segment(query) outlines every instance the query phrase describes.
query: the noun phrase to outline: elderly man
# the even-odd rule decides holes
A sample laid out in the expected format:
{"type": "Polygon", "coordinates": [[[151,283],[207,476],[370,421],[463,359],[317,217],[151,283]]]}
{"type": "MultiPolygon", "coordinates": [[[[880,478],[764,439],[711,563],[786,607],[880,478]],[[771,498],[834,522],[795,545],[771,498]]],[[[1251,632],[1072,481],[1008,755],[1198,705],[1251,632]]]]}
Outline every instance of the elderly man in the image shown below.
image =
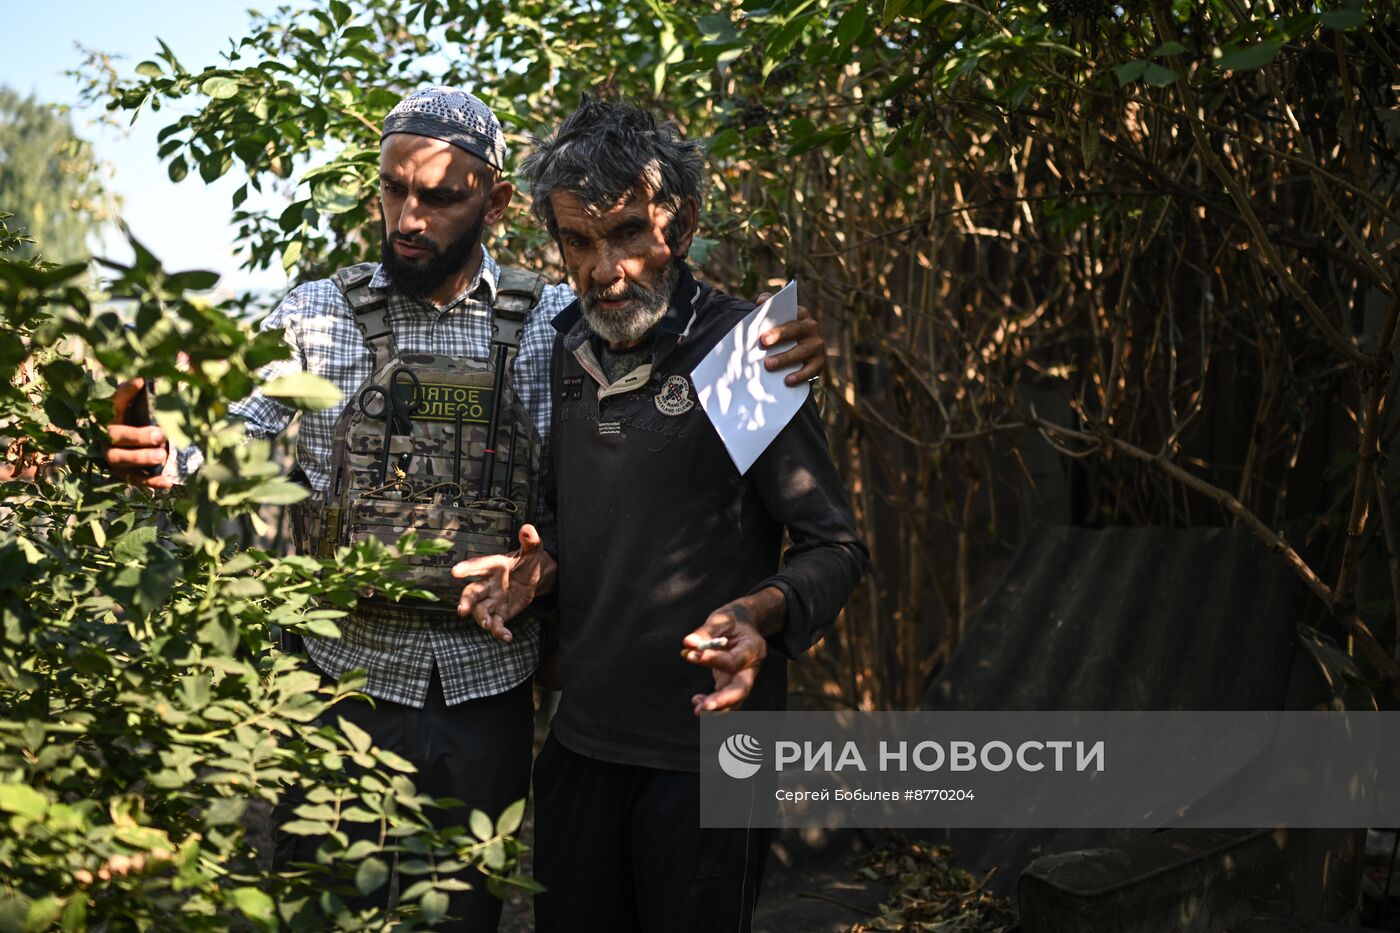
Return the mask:
{"type": "MultiPolygon", "coordinates": [[[[406,96],[385,119],[381,144],[382,264],[357,267],[296,287],[262,325],[283,330],[293,357],[268,369],[267,378],[303,369],[333,381],[345,395],[340,406],[301,415],[296,460],[314,494],[307,512],[311,549],[321,555],[366,536],[394,540],[408,526],[453,540],[453,559],[509,548],[520,517],[533,507],[533,466],[548,447],[552,400],[549,390],[553,317],[575,299],[566,285],[546,286],[532,273],[500,268],[481,244],[483,231],[503,218],[514,189],[503,176],[506,152],[500,123],[479,99],[459,89],[431,88],[406,96]]],[[[393,604],[367,598],[341,624],[341,639],[306,638],[306,650],[315,666],[332,678],[360,668],[369,675],[364,690],[378,702],[338,706],[337,712],[369,732],[377,745],[398,752],[417,766],[419,789],[493,814],[527,794],[534,713],[529,679],[541,653],[538,624],[519,621],[509,643],[494,639],[441,604],[393,604]]],[[[161,489],[181,480],[201,464],[197,448],[169,456],[159,428],[114,424],[107,459],[113,470],[140,485],[161,489]],[[166,468],[158,477],[143,475],[152,465],[166,468]]],[[[800,339],[798,347],[773,361],[773,368],[807,362],[788,379],[808,378],[820,368],[823,348],[810,319],[778,329],[769,340],[800,339]]],[[[257,393],[232,408],[253,437],[275,437],[287,428],[296,412],[257,393]]],[[[496,927],[501,904],[479,884],[449,905],[462,930],[483,931],[496,927]]],[[[418,583],[457,595],[446,565],[419,571],[418,583]]],[[[128,383],[117,395],[119,421],[141,386],[128,383]]],[[[443,816],[444,825],[464,823],[464,811],[443,816]]],[[[290,855],[303,860],[312,855],[304,846],[290,855]]]]}
{"type": "Polygon", "coordinates": [[[703,165],[700,149],[638,107],[588,99],[525,162],[536,212],[555,238],[579,299],[554,318],[552,458],[545,466],[546,497],[557,507],[557,533],[525,531],[515,555],[467,561],[453,572],[486,577],[465,587],[459,609],[502,638],[505,623],[538,593],[558,590],[560,701],[548,739],[535,764],[535,877],[549,889],[535,900],[538,933],[593,931],[737,931],[749,929],[767,850],[767,833],[699,827],[698,713],[733,708],[780,709],[785,706],[787,661],[813,644],[833,621],[864,570],[868,558],[810,398],[747,472],[740,474],[697,401],[690,371],[754,307],[695,280],[684,261],[696,228],[703,165]],[[723,647],[699,647],[722,636],[723,647]]]}

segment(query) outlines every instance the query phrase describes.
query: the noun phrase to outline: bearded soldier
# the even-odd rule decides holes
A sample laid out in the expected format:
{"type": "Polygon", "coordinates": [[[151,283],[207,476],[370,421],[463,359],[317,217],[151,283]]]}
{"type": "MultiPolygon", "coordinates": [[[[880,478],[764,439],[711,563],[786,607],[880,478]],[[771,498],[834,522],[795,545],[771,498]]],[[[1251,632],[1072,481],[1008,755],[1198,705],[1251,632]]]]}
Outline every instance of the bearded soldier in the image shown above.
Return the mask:
{"type": "MultiPolygon", "coordinates": [[[[369,598],[340,623],[341,639],[306,638],[305,651],[315,666],[332,679],[358,668],[368,673],[364,691],[377,702],[346,704],[336,711],[418,767],[417,786],[429,795],[461,799],[467,808],[440,816],[442,825],[462,825],[470,808],[496,813],[528,793],[533,713],[530,679],[541,654],[538,622],[520,618],[503,641],[457,615],[450,566],[464,557],[507,551],[526,520],[550,521],[534,514],[536,477],[551,423],[550,369],[554,336],[550,321],[575,299],[567,285],[548,285],[535,273],[499,267],[481,243],[483,231],[503,218],[515,188],[504,176],[506,149],[500,123],[480,99],[462,90],[434,86],[408,95],[384,119],[380,158],[381,263],[356,266],[294,288],[261,326],[281,329],[293,355],[262,374],[268,378],[303,370],[330,379],[345,395],[337,407],[301,414],[295,460],[313,494],[301,511],[302,547],[325,557],[337,547],[373,537],[392,544],[406,529],[451,541],[452,551],[415,570],[415,584],[453,598],[437,603],[397,604],[369,598]]],[[[157,427],[116,424],[110,426],[110,468],[136,485],[159,489],[183,481],[202,463],[197,448],[171,452],[157,427]]],[[[798,340],[797,347],[769,360],[769,369],[805,364],[787,378],[794,383],[820,371],[824,347],[809,317],[774,330],[768,341],[798,340]]],[[[273,437],[287,429],[296,413],[276,400],[257,393],[232,407],[252,437],[273,437]]],[[[449,906],[459,930],[494,930],[501,904],[478,883],[449,906]]],[[[120,387],[116,399],[118,423],[142,387],[139,379],[120,387]]]]}

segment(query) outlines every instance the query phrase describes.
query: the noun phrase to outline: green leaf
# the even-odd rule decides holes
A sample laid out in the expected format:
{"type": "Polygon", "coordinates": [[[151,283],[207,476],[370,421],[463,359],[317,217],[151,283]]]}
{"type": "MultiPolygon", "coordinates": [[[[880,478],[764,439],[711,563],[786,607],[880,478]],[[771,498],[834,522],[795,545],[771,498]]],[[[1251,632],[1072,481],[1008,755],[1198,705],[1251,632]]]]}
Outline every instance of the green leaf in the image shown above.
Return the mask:
{"type": "MultiPolygon", "coordinates": [[[[290,505],[301,501],[308,497],[309,491],[302,485],[283,479],[271,479],[259,485],[249,495],[250,501],[262,504],[277,505],[290,505]]],[[[254,581],[239,581],[246,584],[254,581]]],[[[263,595],[261,592],[252,595],[263,595]]],[[[243,593],[234,595],[249,595],[243,593]]]]}
{"type": "Polygon", "coordinates": [[[501,834],[514,834],[521,824],[526,806],[526,801],[522,799],[511,804],[503,811],[498,819],[496,827],[497,832],[501,834]]]}
{"type": "Polygon", "coordinates": [[[63,899],[55,895],[49,895],[32,901],[29,905],[25,917],[24,930],[44,930],[50,928],[59,918],[62,912],[64,904],[63,899]]]}
{"type": "Polygon", "coordinates": [[[1141,78],[1148,68],[1149,63],[1145,60],[1140,60],[1117,65],[1114,69],[1120,87],[1136,81],[1141,78]]]}
{"type": "Polygon", "coordinates": [[[183,180],[188,174],[188,165],[183,156],[179,156],[172,161],[168,167],[168,175],[171,181],[177,183],[183,180]]]}
{"type": "Polygon", "coordinates": [[[1186,52],[1185,46],[1176,41],[1169,41],[1160,45],[1150,53],[1150,57],[1155,58],[1165,57],[1173,55],[1178,55],[1186,52]]]}
{"type": "Polygon", "coordinates": [[[235,906],[248,918],[267,928],[274,928],[276,923],[274,900],[266,893],[255,887],[244,886],[234,889],[230,895],[235,906]]]}
{"type": "Polygon", "coordinates": [[[886,27],[891,26],[907,6],[908,7],[911,0],[885,0],[882,17],[883,23],[886,27]]]}
{"type": "Polygon", "coordinates": [[[162,51],[160,57],[171,65],[177,72],[182,70],[169,45],[157,35],[156,40],[161,47],[162,51]]]}
{"type": "Polygon", "coordinates": [[[207,183],[211,183],[224,175],[232,167],[232,157],[229,152],[225,151],[212,154],[199,162],[199,171],[202,179],[207,183]]]}
{"type": "Polygon", "coordinates": [[[353,722],[340,716],[338,720],[341,730],[349,740],[355,751],[362,753],[368,751],[372,744],[371,736],[362,728],[353,722]]]}
{"type": "Polygon", "coordinates": [[[235,96],[238,92],[238,85],[235,79],[225,76],[216,76],[206,79],[201,86],[201,91],[213,99],[226,99],[235,96]]]}
{"type": "Polygon", "coordinates": [[[208,676],[192,674],[182,678],[181,684],[185,705],[188,709],[197,711],[208,704],[210,697],[210,681],[208,676]]]}
{"type": "Polygon", "coordinates": [[[235,555],[222,565],[219,572],[223,575],[236,575],[251,569],[259,564],[258,559],[245,551],[235,555]]]}
{"type": "Polygon", "coordinates": [[[377,858],[369,857],[362,861],[356,871],[355,878],[355,884],[360,893],[368,894],[379,889],[388,880],[390,872],[385,862],[377,858]]]}
{"type": "Polygon", "coordinates": [[[495,871],[500,871],[505,867],[506,859],[503,843],[498,839],[493,841],[484,848],[483,855],[483,861],[488,868],[495,871]]]}
{"type": "Polygon", "coordinates": [[[275,378],[263,386],[263,394],[269,397],[280,399],[298,408],[317,410],[332,407],[341,401],[343,395],[336,385],[325,378],[306,372],[297,372],[275,378]]]}
{"type": "Polygon", "coordinates": [[[1363,9],[1357,5],[1323,13],[1321,17],[1322,24],[1327,27],[1338,30],[1350,30],[1363,24],[1366,18],[1363,9]]]}
{"type": "Polygon", "coordinates": [[[111,550],[113,558],[119,563],[128,564],[146,561],[148,547],[157,541],[158,533],[154,526],[144,525],[118,536],[112,543],[111,550]]]}
{"type": "Polygon", "coordinates": [[[246,811],[246,801],[236,798],[221,798],[214,801],[207,809],[204,816],[206,823],[211,826],[222,826],[237,823],[243,816],[246,811]]]}
{"type": "Polygon", "coordinates": [[[814,14],[808,13],[797,17],[787,23],[768,39],[762,71],[762,77],[765,81],[771,73],[784,63],[787,54],[796,43],[812,20],[814,14]]]}
{"type": "Polygon", "coordinates": [[[394,752],[386,749],[380,749],[376,751],[376,756],[382,764],[394,770],[404,773],[414,773],[417,769],[411,762],[394,752]]]}
{"type": "MultiPolygon", "coordinates": [[[[267,595],[266,586],[259,580],[248,578],[230,580],[225,586],[223,591],[228,595],[240,598],[258,598],[267,595]]],[[[254,497],[253,501],[260,502],[266,501],[254,497]]],[[[270,504],[290,504],[275,501],[270,504]]],[[[306,492],[303,488],[298,486],[302,492],[304,497],[306,492]]]]}
{"type": "Polygon", "coordinates": [[[719,53],[716,58],[715,65],[722,69],[745,53],[748,49],[743,46],[735,46],[719,53]]]}
{"type": "Polygon", "coordinates": [[[848,140],[856,128],[852,126],[840,126],[826,129],[794,138],[788,149],[788,155],[797,155],[821,147],[828,146],[835,147],[843,140],[848,140]]]}
{"type": "Polygon", "coordinates": [[[289,233],[298,228],[304,222],[306,210],[309,200],[305,199],[295,201],[288,205],[279,216],[278,223],[280,229],[289,233]]]}
{"type": "Polygon", "coordinates": [[[449,904],[449,896],[444,891],[430,890],[423,894],[419,902],[420,911],[423,919],[430,924],[438,922],[446,915],[449,904]]]}
{"type": "Polygon", "coordinates": [[[318,210],[327,214],[338,214],[348,212],[359,205],[360,185],[352,178],[341,177],[320,182],[313,186],[312,204],[318,210]]]}
{"type": "Polygon", "coordinates": [[[23,343],[16,335],[6,331],[0,331],[0,367],[11,368],[15,367],[29,354],[23,343]]]}
{"type": "Polygon", "coordinates": [[[522,889],[532,894],[536,894],[543,893],[546,889],[544,886],[534,879],[526,875],[515,875],[504,879],[505,883],[522,889]]]}
{"type": "Polygon", "coordinates": [[[281,258],[284,271],[290,274],[290,270],[296,265],[301,255],[304,246],[300,240],[296,240],[289,243],[283,250],[281,258]]]}
{"type": "Polygon", "coordinates": [[[343,635],[335,622],[329,619],[312,619],[303,624],[302,631],[322,638],[333,639],[339,639],[343,635]]]}
{"type": "Polygon", "coordinates": [[[483,841],[491,839],[494,835],[492,821],[487,814],[479,810],[472,810],[469,820],[471,830],[477,838],[483,841]]]}
{"type": "MultiPolygon", "coordinates": [[[[239,642],[239,632],[237,626],[227,619],[213,618],[200,627],[195,634],[201,643],[211,646],[219,653],[228,655],[233,653],[239,642]]],[[[222,710],[223,716],[218,715],[221,711],[217,708],[212,708],[204,713],[206,718],[215,719],[223,718],[228,722],[229,710],[222,710]]],[[[142,574],[143,578],[149,574],[142,574]]]]}
{"type": "Polygon", "coordinates": [[[157,397],[155,410],[152,414],[156,423],[164,433],[169,444],[176,450],[182,449],[194,443],[193,439],[188,436],[185,430],[185,415],[179,408],[178,399],[157,397]]]}
{"type": "Polygon", "coordinates": [[[1272,62],[1284,45],[1281,39],[1271,39],[1244,47],[1229,45],[1222,47],[1214,63],[1221,69],[1235,71],[1244,71],[1256,69],[1272,62]]]}
{"type": "Polygon", "coordinates": [[[191,270],[177,273],[168,277],[167,283],[171,288],[184,291],[204,291],[214,288],[220,278],[218,273],[206,270],[191,270]]]}
{"type": "Polygon", "coordinates": [[[1144,81],[1151,86],[1160,87],[1173,83],[1178,80],[1179,76],[1177,72],[1169,68],[1152,63],[1148,66],[1143,76],[1144,81]]]}
{"type": "Polygon", "coordinates": [[[152,78],[160,78],[163,74],[163,70],[159,64],[153,61],[146,60],[138,64],[135,69],[136,74],[152,78]]]}
{"type": "Polygon", "coordinates": [[[27,785],[19,784],[0,784],[0,811],[12,813],[34,820],[42,819],[48,807],[48,801],[45,796],[27,785]]]}
{"type": "Polygon", "coordinates": [[[852,44],[864,31],[867,21],[867,3],[863,0],[857,0],[850,5],[837,24],[834,35],[835,41],[843,46],[852,44]]]}
{"type": "Polygon", "coordinates": [[[361,839],[354,842],[341,854],[341,858],[350,861],[362,859],[378,851],[379,847],[375,840],[361,839]]]}
{"type": "Polygon", "coordinates": [[[66,931],[82,931],[88,929],[87,920],[87,902],[85,897],[77,896],[71,898],[64,909],[61,924],[61,928],[66,931]]]}

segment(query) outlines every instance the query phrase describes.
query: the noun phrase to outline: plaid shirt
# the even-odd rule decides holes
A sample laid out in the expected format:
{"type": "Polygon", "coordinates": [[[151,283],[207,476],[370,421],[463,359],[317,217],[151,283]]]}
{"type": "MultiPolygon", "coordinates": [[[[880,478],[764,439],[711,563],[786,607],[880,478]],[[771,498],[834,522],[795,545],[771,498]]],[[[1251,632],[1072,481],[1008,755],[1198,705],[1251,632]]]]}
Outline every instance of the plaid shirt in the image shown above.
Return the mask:
{"type": "MultiPolygon", "coordinates": [[[[503,692],[522,682],[537,667],[540,651],[539,623],[527,617],[512,628],[516,639],[509,644],[498,643],[469,619],[449,624],[434,623],[394,606],[368,604],[340,622],[340,640],[306,637],[309,655],[322,670],[335,677],[357,667],[369,672],[365,693],[395,702],[422,707],[435,664],[448,705],[503,692]]],[[[329,490],[334,425],[341,411],[371,376],[374,357],[357,327],[349,303],[330,279],[297,286],[262,323],[262,329],[281,328],[294,353],[289,360],[274,362],[260,373],[264,380],[303,370],[332,380],[344,395],[340,404],[324,410],[301,412],[296,458],[316,491],[324,498],[329,490]]],[[[482,359],[491,357],[490,301],[494,299],[499,267],[484,248],[480,273],[462,294],[440,309],[428,302],[390,293],[388,317],[400,351],[482,359]]],[[[540,302],[526,320],[512,371],[513,386],[540,431],[547,458],[552,400],[549,388],[554,316],[575,299],[567,285],[546,286],[540,302]]],[[[272,437],[287,429],[296,411],[257,392],[229,409],[245,422],[250,437],[272,437]]],[[[182,480],[203,463],[197,448],[179,452],[172,472],[182,480]]],[[[370,281],[370,288],[388,289],[388,278],[380,267],[370,281]]]]}

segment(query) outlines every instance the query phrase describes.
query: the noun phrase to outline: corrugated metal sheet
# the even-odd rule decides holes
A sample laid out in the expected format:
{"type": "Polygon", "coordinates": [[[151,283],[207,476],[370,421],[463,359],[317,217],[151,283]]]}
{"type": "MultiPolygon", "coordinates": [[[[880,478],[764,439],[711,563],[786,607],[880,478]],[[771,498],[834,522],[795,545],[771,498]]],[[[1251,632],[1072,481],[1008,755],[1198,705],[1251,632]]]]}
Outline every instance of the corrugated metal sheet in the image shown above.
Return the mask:
{"type": "MultiPolygon", "coordinates": [[[[1237,710],[1285,708],[1296,646],[1296,627],[1310,595],[1289,569],[1245,531],[1218,528],[1172,529],[1051,527],[1032,534],[1014,558],[997,589],[920,705],[933,710],[1237,710]]],[[[1069,850],[1122,845],[1145,835],[1139,831],[930,831],[924,838],[952,844],[955,861],[977,872],[997,869],[991,888],[1010,895],[1024,866],[1041,855],[1069,850]]]]}
{"type": "Polygon", "coordinates": [[[1032,534],[1011,562],[999,586],[920,705],[926,709],[1203,710],[1281,709],[1285,700],[1297,622],[1309,595],[1294,574],[1246,531],[1220,528],[1174,529],[1053,527],[1032,534]]]}

